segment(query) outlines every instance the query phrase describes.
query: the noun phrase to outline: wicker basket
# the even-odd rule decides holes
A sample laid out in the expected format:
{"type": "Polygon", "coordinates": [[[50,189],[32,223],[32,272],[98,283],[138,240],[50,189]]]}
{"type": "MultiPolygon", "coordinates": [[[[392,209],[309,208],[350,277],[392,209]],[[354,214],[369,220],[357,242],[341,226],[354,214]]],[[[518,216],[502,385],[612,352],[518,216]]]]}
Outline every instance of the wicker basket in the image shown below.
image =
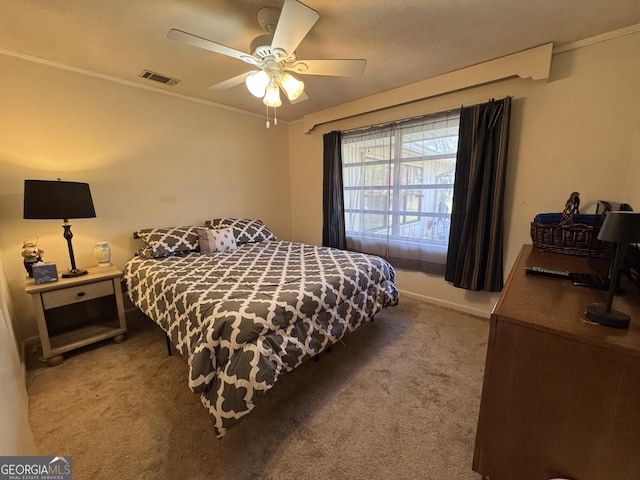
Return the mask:
{"type": "Polygon", "coordinates": [[[610,252],[610,243],[600,241],[596,238],[605,215],[579,215],[579,192],[573,192],[568,199],[564,211],[560,214],[556,214],[560,220],[555,223],[542,223],[539,219],[544,215],[552,215],[548,214],[538,215],[531,224],[530,233],[534,246],[543,250],[572,255],[598,257],[608,257],[610,252]],[[589,220],[589,222],[579,223],[575,219],[589,220]]]}

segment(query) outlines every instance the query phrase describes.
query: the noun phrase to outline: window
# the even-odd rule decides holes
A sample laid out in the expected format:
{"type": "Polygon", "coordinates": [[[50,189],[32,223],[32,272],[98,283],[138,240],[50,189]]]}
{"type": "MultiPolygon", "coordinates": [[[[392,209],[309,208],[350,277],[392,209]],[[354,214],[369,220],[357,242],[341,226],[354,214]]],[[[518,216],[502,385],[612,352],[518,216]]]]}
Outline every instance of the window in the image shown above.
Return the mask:
{"type": "Polygon", "coordinates": [[[348,248],[390,257],[389,250],[407,247],[415,252],[420,251],[420,258],[428,257],[430,262],[439,257],[444,265],[448,241],[458,138],[459,112],[455,111],[390,125],[354,132],[345,132],[342,136],[342,154],[345,226],[348,248]]]}

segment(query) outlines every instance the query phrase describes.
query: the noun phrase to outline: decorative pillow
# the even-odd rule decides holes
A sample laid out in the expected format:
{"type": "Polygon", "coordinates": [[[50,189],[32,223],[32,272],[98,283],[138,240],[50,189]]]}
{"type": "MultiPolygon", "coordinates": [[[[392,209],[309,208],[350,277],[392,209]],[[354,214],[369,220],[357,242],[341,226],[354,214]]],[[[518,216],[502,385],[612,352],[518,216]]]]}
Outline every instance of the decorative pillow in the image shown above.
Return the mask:
{"type": "Polygon", "coordinates": [[[232,227],[226,227],[218,229],[203,228],[197,229],[199,241],[200,252],[205,254],[208,253],[221,252],[235,250],[237,247],[232,227]]]}
{"type": "Polygon", "coordinates": [[[211,242],[208,234],[209,228],[198,228],[197,231],[199,243],[199,248],[201,253],[205,254],[214,253],[215,251],[215,243],[211,242]]]}
{"type": "Polygon", "coordinates": [[[238,244],[260,242],[270,240],[276,240],[275,236],[264,224],[261,220],[226,218],[220,218],[206,221],[205,225],[211,228],[232,227],[235,239],[238,244]]]}
{"type": "Polygon", "coordinates": [[[193,226],[184,226],[182,227],[176,227],[145,229],[135,232],[134,235],[143,240],[148,246],[140,250],[139,254],[147,258],[157,258],[180,253],[185,253],[199,249],[197,229],[203,227],[193,226]]]}

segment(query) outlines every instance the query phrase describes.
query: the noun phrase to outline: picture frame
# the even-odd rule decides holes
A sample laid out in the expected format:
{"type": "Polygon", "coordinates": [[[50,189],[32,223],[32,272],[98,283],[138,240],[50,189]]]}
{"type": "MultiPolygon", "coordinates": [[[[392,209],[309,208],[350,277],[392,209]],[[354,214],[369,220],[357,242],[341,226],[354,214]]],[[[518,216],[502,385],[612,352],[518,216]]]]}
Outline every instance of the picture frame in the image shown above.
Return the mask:
{"type": "Polygon", "coordinates": [[[49,263],[39,262],[33,265],[33,277],[36,284],[41,284],[50,283],[58,281],[58,275],[57,268],[55,263],[49,263]]]}

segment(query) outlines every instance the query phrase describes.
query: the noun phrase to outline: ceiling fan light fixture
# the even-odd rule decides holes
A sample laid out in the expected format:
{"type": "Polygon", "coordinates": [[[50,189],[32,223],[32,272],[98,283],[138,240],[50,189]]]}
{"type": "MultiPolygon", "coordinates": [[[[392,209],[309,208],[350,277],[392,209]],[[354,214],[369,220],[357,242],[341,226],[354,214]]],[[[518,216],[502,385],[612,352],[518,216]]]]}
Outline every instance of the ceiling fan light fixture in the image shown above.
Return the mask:
{"type": "Polygon", "coordinates": [[[237,75],[210,87],[217,90],[234,87],[244,82],[252,95],[263,100],[267,111],[267,129],[270,125],[269,118],[269,109],[274,108],[273,119],[276,125],[275,109],[282,104],[280,89],[284,92],[290,103],[297,103],[308,98],[304,91],[305,85],[296,75],[304,74],[325,76],[352,77],[362,76],[367,61],[363,59],[298,60],[296,53],[297,48],[319,19],[319,13],[303,4],[301,0],[278,0],[282,7],[266,7],[259,10],[257,14],[258,23],[265,32],[253,39],[250,44],[250,53],[245,52],[188,32],[173,28],[166,34],[169,39],[177,41],[251,64],[255,70],[237,75]]]}
{"type": "Polygon", "coordinates": [[[250,93],[256,97],[260,98],[264,97],[268,85],[270,81],[269,75],[263,70],[248,73],[246,78],[245,83],[250,93]]]}
{"type": "Polygon", "coordinates": [[[275,82],[271,82],[266,88],[266,92],[263,98],[263,103],[269,107],[278,107],[282,105],[281,99],[280,98],[279,89],[275,82]]]}
{"type": "Polygon", "coordinates": [[[280,84],[285,92],[287,97],[290,101],[295,101],[303,93],[304,89],[304,83],[296,78],[292,75],[286,72],[280,77],[280,84]]]}

